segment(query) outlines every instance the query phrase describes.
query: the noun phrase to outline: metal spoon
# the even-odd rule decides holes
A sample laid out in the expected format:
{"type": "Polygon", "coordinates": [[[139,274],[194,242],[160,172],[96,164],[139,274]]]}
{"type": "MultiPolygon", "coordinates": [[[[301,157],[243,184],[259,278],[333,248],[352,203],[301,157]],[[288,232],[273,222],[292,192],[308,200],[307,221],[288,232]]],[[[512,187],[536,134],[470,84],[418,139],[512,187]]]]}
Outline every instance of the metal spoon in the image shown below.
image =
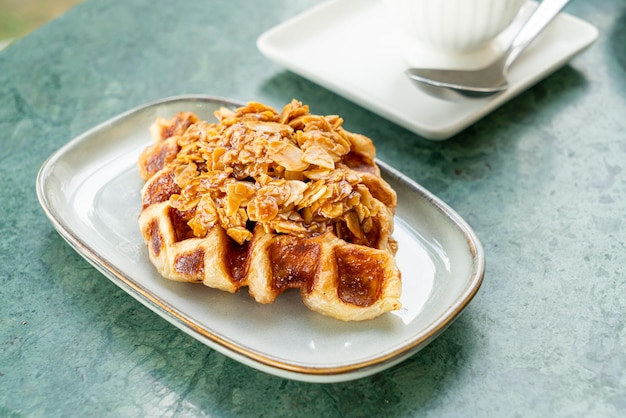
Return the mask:
{"type": "Polygon", "coordinates": [[[460,94],[465,96],[476,97],[485,97],[503,91],[508,87],[507,74],[511,65],[530,44],[557,15],[570,0],[543,0],[518,32],[506,52],[497,60],[485,68],[474,70],[457,70],[414,68],[406,69],[406,75],[417,85],[429,94],[442,98],[449,99],[460,94]]]}

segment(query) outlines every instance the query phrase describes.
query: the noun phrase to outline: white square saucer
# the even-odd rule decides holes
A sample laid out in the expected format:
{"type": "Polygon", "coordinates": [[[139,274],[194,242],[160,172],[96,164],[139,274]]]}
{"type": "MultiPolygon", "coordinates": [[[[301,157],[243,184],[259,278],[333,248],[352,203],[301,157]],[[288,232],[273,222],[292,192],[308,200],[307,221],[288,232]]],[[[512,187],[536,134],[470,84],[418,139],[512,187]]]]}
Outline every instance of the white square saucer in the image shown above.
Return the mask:
{"type": "MultiPolygon", "coordinates": [[[[495,55],[490,57],[469,56],[455,60],[412,48],[386,18],[386,12],[380,0],[331,0],[286,21],[262,34],[257,41],[258,48],[265,56],[304,77],[427,139],[442,140],[453,136],[562,66],[594,42],[598,35],[597,29],[589,23],[565,13],[560,14],[523,54],[509,72],[510,88],[503,93],[486,98],[465,100],[454,102],[431,97],[414,86],[403,72],[411,65],[457,67],[461,65],[476,68],[486,59],[495,59],[495,55]]],[[[493,54],[506,46],[525,18],[537,4],[528,2],[518,19],[496,41],[493,54]]]]}

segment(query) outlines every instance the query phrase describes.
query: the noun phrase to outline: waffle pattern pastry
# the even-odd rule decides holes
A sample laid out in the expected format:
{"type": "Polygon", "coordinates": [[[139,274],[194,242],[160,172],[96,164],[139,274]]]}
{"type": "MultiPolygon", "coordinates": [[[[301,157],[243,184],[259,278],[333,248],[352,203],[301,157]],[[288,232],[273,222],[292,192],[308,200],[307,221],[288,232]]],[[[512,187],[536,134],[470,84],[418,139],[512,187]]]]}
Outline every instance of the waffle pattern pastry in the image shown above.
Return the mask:
{"type": "Polygon", "coordinates": [[[371,319],[400,307],[401,279],[394,257],[398,245],[391,237],[397,195],[382,178],[374,160],[376,149],[369,138],[343,130],[339,116],[310,115],[308,107],[294,100],[280,112],[257,102],[234,110],[223,108],[215,112],[218,123],[201,122],[195,114],[183,112],[168,120],[158,118],[151,128],[153,143],[143,151],[138,161],[139,173],[146,182],[142,189],[142,207],[139,223],[152,262],[163,277],[177,281],[202,283],[212,288],[233,292],[245,287],[258,303],[272,303],[278,295],[290,288],[299,288],[304,304],[314,311],[345,321],[371,319]]]}

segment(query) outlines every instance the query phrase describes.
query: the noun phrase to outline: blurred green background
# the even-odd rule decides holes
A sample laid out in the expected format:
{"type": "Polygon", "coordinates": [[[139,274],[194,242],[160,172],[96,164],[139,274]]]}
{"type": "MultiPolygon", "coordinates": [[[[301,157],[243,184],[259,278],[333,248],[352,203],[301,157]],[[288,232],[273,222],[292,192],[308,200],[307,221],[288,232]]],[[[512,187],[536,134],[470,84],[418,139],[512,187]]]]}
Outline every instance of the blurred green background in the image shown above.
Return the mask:
{"type": "Polygon", "coordinates": [[[83,0],[0,0],[0,49],[12,40],[17,39],[24,36],[67,11],[67,10],[81,2],[83,0]]]}

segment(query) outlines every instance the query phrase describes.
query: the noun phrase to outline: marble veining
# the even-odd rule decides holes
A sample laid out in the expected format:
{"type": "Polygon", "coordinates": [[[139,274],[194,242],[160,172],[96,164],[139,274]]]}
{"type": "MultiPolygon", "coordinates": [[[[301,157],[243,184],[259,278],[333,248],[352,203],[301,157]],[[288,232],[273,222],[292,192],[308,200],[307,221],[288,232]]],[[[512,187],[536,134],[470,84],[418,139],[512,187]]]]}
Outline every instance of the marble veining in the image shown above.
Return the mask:
{"type": "Polygon", "coordinates": [[[265,30],[319,2],[313,0],[249,2],[186,1],[170,2],[89,0],[0,53],[0,219],[0,417],[97,416],[309,416],[313,417],[384,416],[491,416],[514,417],[557,416],[623,416],[626,411],[626,270],[626,117],[626,30],[626,11],[622,1],[572,2],[567,11],[596,25],[602,33],[596,43],[568,65],[450,140],[431,143],[266,60],[255,47],[256,38],[265,30]],[[34,188],[37,171],[48,155],[77,135],[116,114],[153,99],[185,93],[204,93],[240,101],[257,100],[279,107],[295,97],[309,104],[313,112],[342,114],[347,128],[373,137],[379,157],[415,179],[456,209],[475,229],[487,252],[487,271],[481,291],[460,318],[426,348],[400,365],[368,378],[338,384],[309,384],[281,379],[243,366],[185,335],[119,289],[73,251],[54,230],[39,207],[34,188]]]}

